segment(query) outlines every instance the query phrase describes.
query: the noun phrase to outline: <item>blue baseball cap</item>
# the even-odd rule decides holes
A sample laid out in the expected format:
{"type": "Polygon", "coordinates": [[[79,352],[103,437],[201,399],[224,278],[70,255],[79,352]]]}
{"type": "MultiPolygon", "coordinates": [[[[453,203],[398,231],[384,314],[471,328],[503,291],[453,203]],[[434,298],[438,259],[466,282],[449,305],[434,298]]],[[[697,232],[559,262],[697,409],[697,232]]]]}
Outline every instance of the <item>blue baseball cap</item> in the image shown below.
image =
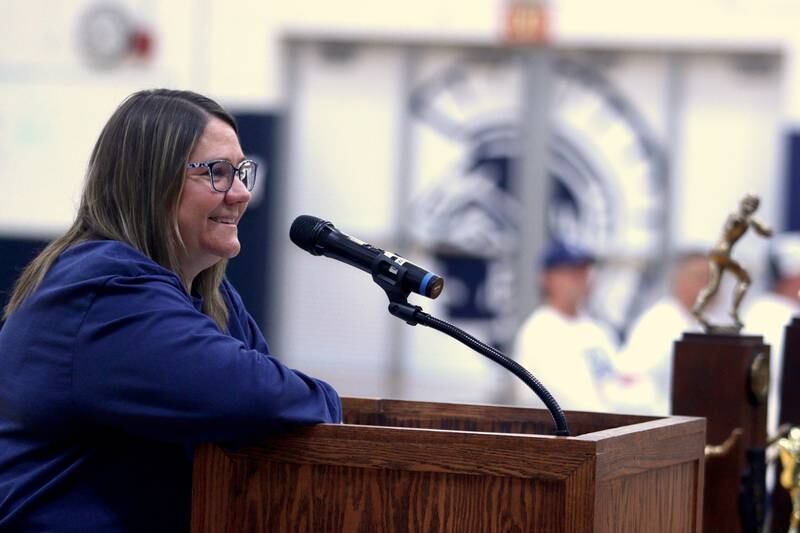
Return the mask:
{"type": "Polygon", "coordinates": [[[560,267],[566,267],[590,265],[596,261],[595,256],[588,250],[575,245],[568,244],[559,240],[555,240],[550,243],[541,256],[541,265],[542,269],[547,270],[560,267]]]}

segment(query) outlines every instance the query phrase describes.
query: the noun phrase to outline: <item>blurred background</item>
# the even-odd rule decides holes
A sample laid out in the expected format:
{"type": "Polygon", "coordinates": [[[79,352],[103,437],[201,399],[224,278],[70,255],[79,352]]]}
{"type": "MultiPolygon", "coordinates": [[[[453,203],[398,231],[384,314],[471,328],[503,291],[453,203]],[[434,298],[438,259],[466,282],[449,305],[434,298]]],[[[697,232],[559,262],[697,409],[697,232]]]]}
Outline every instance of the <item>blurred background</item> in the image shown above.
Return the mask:
{"type": "MultiPolygon", "coordinates": [[[[436,301],[411,300],[507,352],[523,319],[541,301],[536,282],[539,252],[555,237],[580,244],[598,256],[589,310],[611,327],[622,343],[636,316],[667,288],[669,259],[686,250],[711,247],[727,217],[747,192],[762,198],[757,217],[777,230],[800,230],[800,212],[791,200],[800,195],[800,3],[788,0],[678,0],[670,2],[555,0],[540,2],[517,0],[295,1],[195,0],[4,0],[0,32],[0,298],[3,304],[18,272],[47,241],[66,229],[75,214],[89,153],[105,121],[126,95],[153,86],[190,89],[215,98],[238,117],[245,153],[267,164],[239,233],[244,252],[230,264],[230,277],[263,329],[274,353],[289,365],[332,382],[343,395],[486,403],[511,401],[508,376],[495,365],[437,332],[407,325],[388,314],[386,296],[363,272],[325,258],[315,258],[291,245],[287,232],[296,215],[310,214],[333,222],[340,230],[415,261],[446,278],[444,294],[436,301]]],[[[753,295],[767,290],[767,241],[748,234],[733,253],[754,277],[753,295]]],[[[720,290],[724,310],[731,283],[720,290]]]]}

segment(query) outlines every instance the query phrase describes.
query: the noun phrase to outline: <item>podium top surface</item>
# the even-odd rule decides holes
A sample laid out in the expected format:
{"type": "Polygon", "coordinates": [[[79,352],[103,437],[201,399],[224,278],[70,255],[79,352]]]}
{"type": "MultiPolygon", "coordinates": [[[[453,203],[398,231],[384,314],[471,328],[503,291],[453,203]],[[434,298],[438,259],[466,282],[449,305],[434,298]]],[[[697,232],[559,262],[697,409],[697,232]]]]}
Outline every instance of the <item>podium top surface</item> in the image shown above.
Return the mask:
{"type": "Polygon", "coordinates": [[[561,479],[571,475],[587,461],[596,463],[598,480],[680,463],[703,456],[706,419],[693,417],[653,417],[582,412],[566,412],[573,436],[560,438],[553,435],[554,426],[548,410],[508,406],[479,405],[358,398],[343,398],[344,424],[326,424],[294,429],[285,434],[268,438],[257,446],[228,451],[233,455],[247,456],[251,459],[368,468],[387,468],[460,474],[561,479]]]}
{"type": "MultiPolygon", "coordinates": [[[[541,437],[553,437],[554,424],[550,414],[546,409],[513,406],[449,403],[346,397],[342,399],[345,425],[354,425],[492,433],[515,435],[535,435],[541,437]]],[[[691,417],[660,417],[591,412],[566,411],[572,438],[591,441],[600,441],[613,436],[644,430],[648,427],[661,427],[691,421],[691,417]]]]}

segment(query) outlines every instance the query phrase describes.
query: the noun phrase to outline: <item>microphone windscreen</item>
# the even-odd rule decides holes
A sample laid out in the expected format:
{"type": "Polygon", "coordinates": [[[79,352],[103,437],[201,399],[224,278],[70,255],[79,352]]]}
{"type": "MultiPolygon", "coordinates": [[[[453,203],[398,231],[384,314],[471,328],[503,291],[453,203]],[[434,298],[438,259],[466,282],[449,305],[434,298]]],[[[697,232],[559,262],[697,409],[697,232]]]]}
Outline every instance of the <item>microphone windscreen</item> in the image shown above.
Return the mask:
{"type": "Polygon", "coordinates": [[[311,252],[316,244],[317,233],[317,229],[326,223],[326,222],[316,217],[309,215],[300,215],[295,219],[290,228],[290,240],[299,247],[307,251],[311,252]]]}

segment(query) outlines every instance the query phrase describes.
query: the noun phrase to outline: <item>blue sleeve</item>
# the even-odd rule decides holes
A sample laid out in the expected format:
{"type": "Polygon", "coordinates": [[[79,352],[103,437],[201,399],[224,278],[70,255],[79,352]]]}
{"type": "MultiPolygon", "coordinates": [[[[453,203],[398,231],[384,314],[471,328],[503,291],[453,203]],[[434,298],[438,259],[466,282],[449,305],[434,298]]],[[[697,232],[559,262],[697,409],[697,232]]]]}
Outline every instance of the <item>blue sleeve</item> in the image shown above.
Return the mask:
{"type": "Polygon", "coordinates": [[[330,385],[288,368],[270,356],[219,330],[214,322],[195,308],[180,288],[155,276],[140,276],[131,278],[112,278],[97,296],[84,318],[75,348],[72,373],[72,391],[77,410],[89,421],[147,438],[185,443],[216,441],[239,442],[259,437],[291,425],[341,421],[340,398],[330,385]]]}

